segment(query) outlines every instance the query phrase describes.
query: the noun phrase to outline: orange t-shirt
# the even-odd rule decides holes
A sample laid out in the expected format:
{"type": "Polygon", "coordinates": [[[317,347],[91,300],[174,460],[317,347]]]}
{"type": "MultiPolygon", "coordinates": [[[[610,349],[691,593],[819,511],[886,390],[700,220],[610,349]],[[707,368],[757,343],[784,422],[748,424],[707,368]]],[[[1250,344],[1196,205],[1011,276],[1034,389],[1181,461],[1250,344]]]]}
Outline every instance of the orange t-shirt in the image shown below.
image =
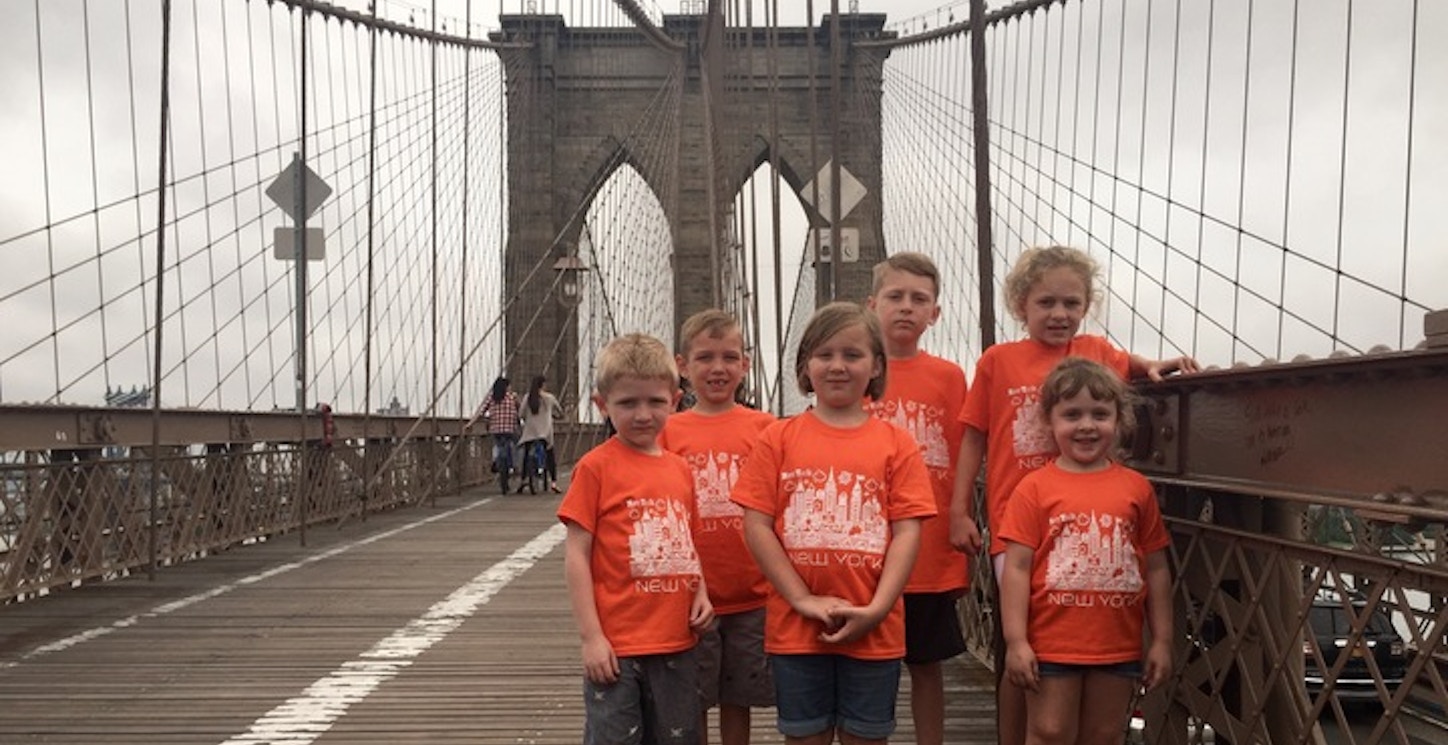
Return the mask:
{"type": "Polygon", "coordinates": [[[693,510],[692,480],[685,462],[667,451],[654,457],[632,449],[614,437],[588,452],[574,467],[569,488],[556,514],[562,521],[575,523],[594,536],[590,562],[596,607],[606,637],[619,657],[672,653],[692,648],[697,641],[689,626],[690,609],[700,580],[700,566],[691,538],[697,518],[693,510]]]}
{"type": "Polygon", "coordinates": [[[920,550],[905,590],[910,593],[937,593],[961,590],[968,585],[968,558],[950,545],[948,513],[957,469],[956,462],[964,427],[957,417],[966,396],[967,387],[964,373],[956,363],[922,352],[909,359],[888,361],[887,386],[881,398],[866,405],[876,417],[894,424],[912,434],[919,445],[931,481],[938,517],[922,522],[920,550]]]}
{"type": "Polygon", "coordinates": [[[764,607],[770,587],[745,545],[742,526],[743,509],[728,499],[740,470],[761,431],[776,420],[772,414],[737,405],[730,411],[715,415],[704,415],[692,410],[679,413],[669,418],[659,442],[664,448],[683,457],[692,472],[699,526],[694,537],[709,596],[717,615],[732,614],[764,607]]]}
{"type": "Polygon", "coordinates": [[[1119,464],[1091,473],[1067,473],[1053,462],[1025,476],[1011,498],[1000,533],[1002,538],[1034,549],[1028,622],[1028,640],[1040,661],[1068,664],[1102,665],[1141,659],[1146,594],[1145,556],[1168,546],[1170,542],[1151,484],[1140,474],[1119,464]]]}
{"type": "Polygon", "coordinates": [[[1055,456],[1057,450],[1039,405],[1039,389],[1049,372],[1063,359],[1069,356],[1086,358],[1104,364],[1125,378],[1129,369],[1129,355],[1099,336],[1082,335],[1075,337],[1066,347],[1052,347],[1030,339],[994,345],[986,350],[977,363],[975,375],[959,417],[961,422],[986,434],[986,485],[987,525],[991,530],[989,553],[993,555],[1005,551],[1005,546],[997,534],[1010,495],[1025,474],[1045,464],[1055,456]]]}
{"type": "MultiPolygon", "coordinates": [[[[917,444],[907,432],[872,417],[853,429],[831,427],[809,412],[773,424],[762,433],[730,497],[741,506],[773,516],[775,531],[793,567],[813,594],[839,597],[861,607],[873,599],[883,568],[893,520],[933,517],[936,510],[926,469],[917,444]]],[[[766,650],[773,654],[837,654],[864,660],[898,659],[904,655],[903,603],[898,600],[886,618],[872,631],[851,642],[838,645],[820,641],[821,623],[800,617],[778,593],[771,593],[766,608],[766,650]]]]}

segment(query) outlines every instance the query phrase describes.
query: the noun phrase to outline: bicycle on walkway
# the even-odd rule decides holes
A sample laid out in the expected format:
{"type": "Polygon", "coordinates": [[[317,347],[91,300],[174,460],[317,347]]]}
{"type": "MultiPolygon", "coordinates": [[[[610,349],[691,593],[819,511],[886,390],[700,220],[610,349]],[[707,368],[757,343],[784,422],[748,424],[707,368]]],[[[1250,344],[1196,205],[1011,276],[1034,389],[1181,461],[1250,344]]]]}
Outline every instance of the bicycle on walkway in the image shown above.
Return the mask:
{"type": "Polygon", "coordinates": [[[512,438],[504,435],[494,435],[492,470],[497,476],[501,494],[507,494],[509,490],[509,481],[513,468],[512,452],[514,445],[512,438]]]}
{"type": "Polygon", "coordinates": [[[542,493],[548,485],[547,472],[547,442],[543,439],[534,439],[521,444],[522,458],[522,468],[517,493],[521,494],[525,488],[533,495],[542,493]]]}

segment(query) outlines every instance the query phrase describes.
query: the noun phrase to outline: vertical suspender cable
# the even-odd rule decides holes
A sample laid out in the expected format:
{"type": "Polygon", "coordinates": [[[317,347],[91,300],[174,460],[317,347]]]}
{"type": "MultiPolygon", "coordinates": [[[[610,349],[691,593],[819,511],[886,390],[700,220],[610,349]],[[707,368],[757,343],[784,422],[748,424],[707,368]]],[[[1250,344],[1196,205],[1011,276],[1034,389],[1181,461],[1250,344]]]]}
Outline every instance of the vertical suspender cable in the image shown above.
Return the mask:
{"type": "MultiPolygon", "coordinates": [[[[716,87],[716,82],[723,69],[716,69],[715,61],[722,61],[722,55],[717,45],[724,44],[723,10],[719,0],[710,0],[703,33],[705,41],[700,60],[701,72],[701,91],[704,101],[704,122],[706,146],[708,154],[706,173],[706,197],[708,201],[710,238],[709,243],[711,274],[710,284],[712,304],[714,308],[722,308],[721,300],[722,266],[719,242],[721,230],[719,216],[717,141],[719,134],[715,125],[717,112],[715,107],[720,104],[715,95],[723,86],[716,87]]],[[[682,106],[684,98],[680,96],[679,101],[682,106]]]]}
{"type": "MultiPolygon", "coordinates": [[[[506,312],[507,306],[507,229],[509,222],[507,190],[509,184],[507,154],[509,112],[507,92],[508,65],[504,64],[498,76],[498,162],[504,176],[498,180],[498,248],[500,273],[501,277],[497,297],[502,312],[498,338],[506,340],[507,324],[506,312]]],[[[518,104],[518,109],[531,108],[536,97],[536,78],[524,81],[519,74],[519,82],[524,91],[525,101],[518,104]]],[[[503,369],[502,365],[506,357],[506,342],[499,344],[499,371],[503,369]]],[[[537,54],[537,49],[529,49],[526,54],[537,54]]],[[[536,65],[530,65],[528,69],[536,69],[536,65]]]]}
{"type": "MultiPolygon", "coordinates": [[[[459,295],[459,361],[462,366],[460,373],[464,373],[469,356],[467,350],[468,269],[469,245],[468,240],[470,153],[471,104],[471,68],[472,52],[471,47],[465,47],[462,51],[464,57],[463,74],[463,155],[462,159],[463,167],[461,187],[461,222],[460,241],[461,245],[459,295]]],[[[458,416],[466,416],[466,374],[460,374],[458,378],[458,416]]],[[[470,39],[472,34],[472,0],[467,1],[465,13],[465,33],[470,39]]],[[[458,478],[457,485],[461,491],[463,480],[458,478]]]]}
{"type": "MultiPolygon", "coordinates": [[[[372,463],[370,428],[373,409],[372,386],[374,375],[372,364],[375,302],[376,217],[375,212],[377,153],[377,87],[378,31],[375,24],[368,27],[370,80],[369,85],[367,199],[367,243],[366,280],[364,362],[364,413],[363,426],[365,463],[372,463]]],[[[362,515],[368,514],[365,505],[371,501],[377,483],[369,469],[365,468],[362,515]]],[[[371,2],[372,17],[376,20],[376,1],[371,2]]]]}
{"type": "Polygon", "coordinates": [[[981,353],[995,343],[995,328],[994,281],[992,239],[992,216],[990,194],[989,133],[985,39],[985,0],[971,0],[971,39],[972,99],[974,134],[975,201],[977,220],[977,250],[978,254],[981,342],[981,353]]]}
{"type": "MultiPolygon", "coordinates": [[[[1416,93],[1419,3],[1413,0],[1411,32],[1409,47],[1409,61],[1407,124],[1404,183],[1403,245],[1402,265],[1399,288],[1400,304],[1399,338],[1398,343],[1399,348],[1406,348],[1406,327],[1408,272],[1408,248],[1411,232],[1411,216],[1413,171],[1414,121],[1416,105],[1416,93]]],[[[1439,542],[1440,557],[1448,557],[1443,544],[1441,538],[1439,542]]]]}
{"type": "Polygon", "coordinates": [[[1333,285],[1333,317],[1331,338],[1335,346],[1342,345],[1340,334],[1342,312],[1342,295],[1344,276],[1341,270],[1343,262],[1343,230],[1347,196],[1348,144],[1348,132],[1350,121],[1351,63],[1353,30],[1354,2],[1348,0],[1346,11],[1344,55],[1342,77],[1342,100],[1340,146],[1338,157],[1338,212],[1337,216],[1334,266],[1337,270],[1333,285]]]}
{"type": "MultiPolygon", "coordinates": [[[[1207,197],[1210,134],[1213,73],[1213,58],[1215,31],[1215,2],[1208,2],[1207,10],[1204,69],[1200,172],[1198,180],[1197,228],[1195,266],[1195,277],[1192,307],[1200,309],[1202,301],[1203,260],[1206,219],[1205,213],[1207,197]]],[[[1237,359],[1237,347],[1242,342],[1239,331],[1240,290],[1232,294],[1232,318],[1229,332],[1232,342],[1233,359],[1237,359]]],[[[1158,328],[1156,358],[1165,356],[1165,341],[1164,328],[1158,328]]],[[[1192,335],[1194,339],[1190,353],[1194,356],[1200,353],[1195,341],[1201,334],[1195,327],[1192,335]]],[[[1162,306],[1160,322],[1164,325],[1165,304],[1162,306]]]]}
{"type": "MultiPolygon", "coordinates": [[[[756,180],[751,176],[749,183],[750,191],[749,203],[750,217],[749,221],[750,229],[750,261],[752,272],[749,287],[750,287],[752,339],[756,360],[762,352],[761,342],[759,268],[759,247],[756,180]]],[[[752,12],[753,2],[744,5],[745,25],[747,29],[746,44],[746,67],[750,72],[749,91],[757,91],[757,75],[754,63],[754,54],[755,32],[752,12]]],[[[753,370],[753,400],[756,407],[764,408],[763,387],[763,379],[758,370],[753,370]]]]}
{"type": "Polygon", "coordinates": [[[307,267],[306,248],[306,180],[304,176],[307,159],[307,44],[309,32],[307,21],[311,11],[304,6],[301,10],[299,76],[299,159],[296,171],[297,201],[295,218],[296,228],[294,265],[296,285],[296,404],[299,426],[296,469],[297,495],[299,514],[299,539],[302,546],[307,545],[307,532],[309,491],[306,465],[307,453],[306,308],[307,267]]]}
{"type": "MultiPolygon", "coordinates": [[[[437,402],[439,398],[438,381],[438,285],[439,281],[438,264],[438,165],[438,74],[437,65],[438,43],[432,39],[429,43],[430,51],[430,80],[431,84],[430,117],[430,247],[431,259],[430,316],[431,334],[430,355],[431,381],[429,391],[430,402],[428,415],[432,422],[432,430],[436,433],[437,402]]],[[[432,482],[427,485],[430,504],[435,504],[436,497],[437,475],[434,471],[432,482]]],[[[433,33],[437,32],[437,1],[433,0],[431,7],[431,25],[433,33]]],[[[429,455],[435,455],[434,449],[429,455]]]]}
{"type": "Polygon", "coordinates": [[[841,155],[840,142],[842,135],[841,119],[842,115],[842,84],[840,71],[842,60],[839,0],[831,0],[830,52],[831,124],[831,170],[830,211],[833,217],[831,221],[831,258],[828,269],[829,300],[838,296],[839,265],[842,259],[841,224],[843,218],[841,200],[841,155]]]}
{"type": "Polygon", "coordinates": [[[782,274],[783,270],[781,230],[780,177],[779,165],[780,153],[780,140],[778,114],[778,10],[779,0],[773,0],[772,4],[766,7],[768,32],[769,106],[771,182],[771,214],[775,323],[775,350],[776,354],[775,383],[776,414],[783,416],[784,376],[784,312],[782,274]]]}
{"type": "MultiPolygon", "coordinates": [[[[813,0],[806,0],[806,14],[805,31],[807,35],[806,47],[809,112],[809,172],[811,176],[811,203],[817,216],[824,215],[820,200],[817,130],[817,94],[815,56],[819,36],[813,22],[813,0]]],[[[829,275],[822,261],[822,247],[819,238],[820,232],[815,220],[811,218],[808,243],[813,260],[816,278],[815,299],[816,308],[827,303],[832,295],[833,289],[828,283],[829,275]]],[[[785,342],[782,336],[779,343],[785,342]]]]}
{"type": "Polygon", "coordinates": [[[155,340],[153,349],[151,447],[148,537],[148,578],[154,581],[158,565],[157,527],[159,523],[159,488],[162,373],[162,355],[164,300],[165,247],[167,148],[169,133],[169,58],[171,26],[171,0],[162,0],[161,78],[159,106],[159,128],[156,242],[155,340]]]}

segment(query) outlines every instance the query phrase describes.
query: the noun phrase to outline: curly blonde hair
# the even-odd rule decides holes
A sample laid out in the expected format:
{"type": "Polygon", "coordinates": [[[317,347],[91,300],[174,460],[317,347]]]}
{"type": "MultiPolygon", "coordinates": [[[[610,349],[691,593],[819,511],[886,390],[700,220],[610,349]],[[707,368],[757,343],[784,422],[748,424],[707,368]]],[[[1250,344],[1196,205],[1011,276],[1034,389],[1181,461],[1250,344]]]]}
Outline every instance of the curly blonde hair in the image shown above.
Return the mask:
{"type": "Polygon", "coordinates": [[[1100,274],[1100,266],[1085,251],[1071,247],[1054,245],[1043,247],[1031,247],[1022,252],[1005,278],[1004,285],[1007,309],[1016,320],[1025,322],[1025,303],[1030,292],[1046,272],[1059,268],[1069,268],[1079,275],[1086,289],[1087,309],[1095,306],[1101,300],[1097,280],[1100,274]]]}

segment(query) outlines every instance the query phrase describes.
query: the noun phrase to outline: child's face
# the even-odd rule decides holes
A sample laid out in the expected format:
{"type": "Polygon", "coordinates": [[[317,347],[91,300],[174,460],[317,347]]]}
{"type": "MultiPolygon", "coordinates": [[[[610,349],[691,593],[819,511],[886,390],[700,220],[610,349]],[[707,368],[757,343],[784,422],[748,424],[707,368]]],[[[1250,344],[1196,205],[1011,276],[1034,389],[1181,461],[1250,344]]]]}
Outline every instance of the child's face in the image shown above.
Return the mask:
{"type": "Polygon", "coordinates": [[[624,376],[616,381],[606,396],[594,395],[595,403],[612,424],[620,439],[627,445],[639,451],[652,453],[658,450],[657,440],[666,420],[677,404],[680,394],[676,387],[668,381],[624,376]]]}
{"type": "Polygon", "coordinates": [[[816,408],[835,410],[848,410],[859,406],[871,380],[882,373],[881,364],[872,349],[870,334],[864,325],[856,323],[841,330],[813,349],[807,362],[806,372],[816,397],[816,408]]]}
{"type": "Polygon", "coordinates": [[[731,329],[718,338],[712,337],[706,332],[701,332],[689,341],[687,356],[679,355],[677,361],[684,375],[689,381],[699,400],[712,408],[732,406],[736,391],[750,367],[750,360],[743,350],[743,339],[739,329],[731,329]]]}
{"type": "Polygon", "coordinates": [[[1024,301],[1023,313],[1029,337],[1050,346],[1065,346],[1077,333],[1088,306],[1088,298],[1085,280],[1071,267],[1056,267],[1045,272],[1031,288],[1024,301]]]}
{"type": "Polygon", "coordinates": [[[927,277],[889,268],[883,275],[880,289],[868,299],[868,307],[878,316],[886,342],[915,344],[928,327],[938,320],[940,313],[933,282],[927,277]]]}
{"type": "Polygon", "coordinates": [[[1058,401],[1049,412],[1049,421],[1055,443],[1062,457],[1058,463],[1069,470],[1095,470],[1105,466],[1117,441],[1118,415],[1116,402],[1096,400],[1087,388],[1082,387],[1074,396],[1058,401]]]}

